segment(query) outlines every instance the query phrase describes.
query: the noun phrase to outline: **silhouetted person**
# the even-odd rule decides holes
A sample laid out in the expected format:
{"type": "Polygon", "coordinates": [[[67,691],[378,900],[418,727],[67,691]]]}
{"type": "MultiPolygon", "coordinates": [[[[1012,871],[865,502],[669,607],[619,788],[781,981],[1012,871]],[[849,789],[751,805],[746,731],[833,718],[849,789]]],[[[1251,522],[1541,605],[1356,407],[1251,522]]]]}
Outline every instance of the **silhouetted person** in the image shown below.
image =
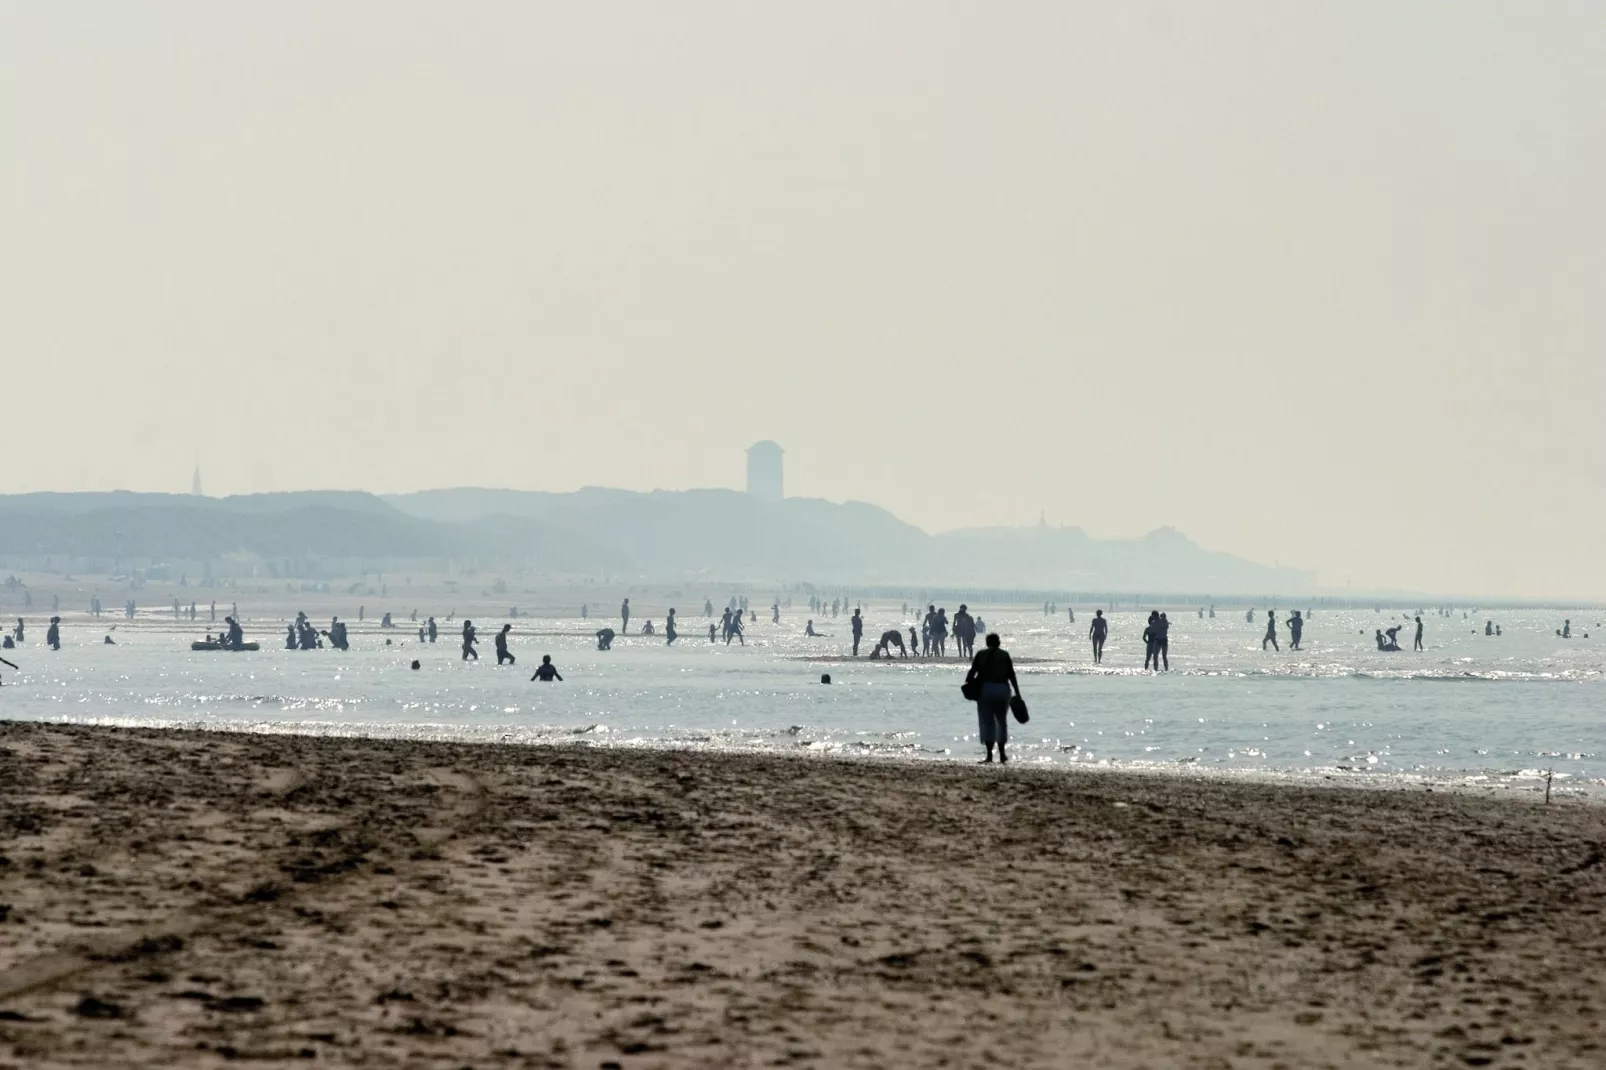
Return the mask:
{"type": "Polygon", "coordinates": [[[1263,640],[1263,651],[1268,643],[1276,650],[1280,652],[1280,648],[1276,632],[1276,626],[1275,611],[1268,611],[1267,622],[1267,630],[1263,640]]]}
{"type": "Polygon", "coordinates": [[[1152,610],[1141,638],[1145,645],[1145,661],[1143,667],[1145,671],[1149,670],[1152,662],[1158,669],[1158,647],[1157,626],[1159,615],[1157,611],[1152,610]]]}
{"type": "Polygon", "coordinates": [[[953,631],[959,650],[960,657],[968,657],[974,654],[974,639],[977,631],[976,622],[969,612],[967,605],[961,604],[953,619],[953,631]]]}
{"type": "Polygon", "coordinates": [[[863,632],[863,620],[859,611],[855,609],[851,618],[852,646],[852,655],[857,658],[863,632]]]}
{"type": "Polygon", "coordinates": [[[733,637],[738,640],[741,646],[745,646],[745,640],[743,630],[741,613],[737,610],[731,617],[729,630],[724,638],[727,646],[733,637]]]}
{"type": "Polygon", "coordinates": [[[1095,610],[1095,616],[1091,622],[1089,634],[1092,645],[1094,663],[1099,665],[1102,661],[1102,653],[1107,638],[1108,622],[1103,613],[1103,609],[1095,610]]]}
{"type": "Polygon", "coordinates": [[[711,600],[705,598],[705,617],[712,618],[712,605],[711,600]]]}
{"type": "Polygon", "coordinates": [[[1571,638],[1570,619],[1564,621],[1564,625],[1562,631],[1562,637],[1567,639],[1571,638]]]}
{"type": "Polygon", "coordinates": [[[1164,662],[1164,671],[1169,671],[1169,637],[1169,620],[1165,613],[1161,612],[1154,628],[1155,649],[1154,668],[1159,672],[1164,662]]]}
{"type": "Polygon", "coordinates": [[[918,651],[918,638],[915,629],[911,624],[909,631],[909,645],[911,653],[918,651]]]}
{"type": "Polygon", "coordinates": [[[1008,720],[1012,695],[1018,698],[1021,693],[1009,654],[1001,648],[997,634],[987,634],[985,649],[975,657],[966,678],[967,683],[974,681],[980,684],[980,694],[977,700],[979,737],[986,750],[985,762],[992,762],[995,745],[1000,763],[1007,763],[1008,720]]]}
{"type": "Polygon", "coordinates": [[[1415,631],[1413,651],[1421,651],[1425,650],[1423,641],[1424,627],[1420,615],[1415,617],[1415,631]]]}
{"type": "Polygon", "coordinates": [[[477,633],[471,620],[465,619],[462,630],[462,660],[467,660],[471,658],[478,661],[478,655],[475,645],[477,641],[477,633]]]}
{"type": "Polygon", "coordinates": [[[52,650],[59,651],[61,647],[60,641],[59,616],[51,616],[50,623],[47,633],[46,643],[52,650]]]}
{"type": "Polygon", "coordinates": [[[297,628],[293,623],[287,626],[287,634],[285,642],[285,648],[289,650],[297,650],[299,646],[297,628]]]}
{"type": "Polygon", "coordinates": [[[710,644],[717,643],[717,625],[711,620],[710,620],[708,632],[710,644]]]}
{"type": "Polygon", "coordinates": [[[625,598],[622,603],[620,613],[621,613],[622,623],[621,634],[628,634],[628,627],[630,616],[630,610],[629,599],[625,598]]]}
{"type": "Polygon", "coordinates": [[[898,649],[902,658],[908,658],[908,652],[903,639],[902,634],[899,630],[893,629],[884,632],[872,654],[872,658],[882,654],[890,658],[890,648],[895,645],[898,649]]]}
{"type": "Polygon", "coordinates": [[[17,620],[17,625],[14,631],[14,636],[16,644],[20,647],[24,641],[25,627],[23,618],[19,617],[17,620]]]}
{"type": "Polygon", "coordinates": [[[542,662],[531,678],[532,682],[539,680],[543,682],[562,681],[563,679],[554,666],[549,655],[543,655],[542,662]]]}
{"type": "Polygon", "coordinates": [[[772,604],[772,624],[778,624],[779,620],[780,606],[778,601],[772,604]]]}
{"type": "Polygon", "coordinates": [[[667,641],[665,645],[672,645],[678,636],[676,629],[676,609],[670,608],[666,619],[665,632],[667,641]]]}
{"type": "Polygon", "coordinates": [[[1396,625],[1384,631],[1387,638],[1387,642],[1383,649],[1391,652],[1400,650],[1397,638],[1397,634],[1403,627],[1403,625],[1396,625]]]}
{"type": "Polygon", "coordinates": [[[598,650],[606,651],[611,649],[611,644],[616,635],[611,628],[603,628],[596,633],[596,637],[598,645],[598,650]]]}
{"type": "Polygon", "coordinates": [[[823,637],[822,635],[814,630],[812,618],[811,618],[806,621],[805,637],[815,638],[816,637],[823,637]]]}
{"type": "Polygon", "coordinates": [[[1486,621],[1485,634],[1487,636],[1493,636],[1493,626],[1492,621],[1486,621]]]}
{"type": "Polygon", "coordinates": [[[232,617],[226,617],[225,622],[228,626],[225,645],[228,649],[238,651],[244,646],[243,627],[232,617]]]}
{"type": "Polygon", "coordinates": [[[1300,611],[1294,610],[1288,622],[1290,637],[1291,650],[1296,651],[1300,649],[1304,624],[1300,611]]]}
{"type": "Polygon", "coordinates": [[[427,620],[426,625],[428,642],[433,643],[437,642],[438,630],[434,616],[430,616],[427,620]]]}
{"type": "Polygon", "coordinates": [[[500,667],[503,663],[516,664],[516,657],[508,650],[508,640],[511,629],[511,624],[505,624],[495,637],[495,650],[497,657],[497,663],[500,667]]]}
{"type": "Polygon", "coordinates": [[[945,607],[938,610],[937,615],[933,622],[933,644],[937,657],[941,658],[945,656],[946,648],[946,640],[949,633],[949,626],[945,607]]]}

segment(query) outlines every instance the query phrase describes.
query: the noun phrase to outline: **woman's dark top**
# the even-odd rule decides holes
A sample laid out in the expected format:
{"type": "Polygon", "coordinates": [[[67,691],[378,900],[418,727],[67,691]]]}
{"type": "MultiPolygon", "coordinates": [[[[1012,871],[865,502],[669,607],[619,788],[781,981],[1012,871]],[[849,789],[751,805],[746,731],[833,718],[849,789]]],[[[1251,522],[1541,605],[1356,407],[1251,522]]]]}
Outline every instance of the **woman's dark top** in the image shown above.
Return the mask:
{"type": "Polygon", "coordinates": [[[1008,683],[1013,675],[1012,661],[1008,652],[1000,648],[988,648],[977,654],[973,659],[972,668],[976,679],[982,683],[1008,683]]]}

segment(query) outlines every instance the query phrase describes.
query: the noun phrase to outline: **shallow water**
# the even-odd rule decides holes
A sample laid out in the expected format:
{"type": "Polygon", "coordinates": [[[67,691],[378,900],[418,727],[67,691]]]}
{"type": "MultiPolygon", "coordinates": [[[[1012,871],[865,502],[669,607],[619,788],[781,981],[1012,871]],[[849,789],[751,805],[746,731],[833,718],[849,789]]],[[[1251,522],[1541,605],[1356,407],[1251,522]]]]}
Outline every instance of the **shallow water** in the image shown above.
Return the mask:
{"type": "MultiPolygon", "coordinates": [[[[669,649],[660,637],[621,636],[605,654],[587,637],[600,621],[520,620],[512,644],[518,668],[496,668],[489,626],[481,626],[483,661],[463,663],[453,635],[421,648],[410,632],[353,626],[351,651],[286,652],[269,624],[248,633],[271,648],[252,654],[190,652],[191,630],[147,620],[119,626],[116,646],[95,645],[109,624],[69,620],[60,653],[38,646],[42,628],[19,650],[5,652],[23,671],[4,670],[0,717],[24,719],[431,738],[743,748],[973,761],[979,756],[973,707],[958,696],[959,663],[846,661],[846,617],[818,624],[832,638],[803,639],[801,615],[748,625],[748,646],[709,645],[704,617],[683,618],[681,640],[669,649]],[[542,653],[550,653],[567,680],[550,686],[528,682],[542,653]]],[[[1093,668],[1085,638],[1088,618],[983,608],[981,614],[1017,657],[1031,723],[1012,726],[1011,755],[1020,762],[1154,767],[1305,777],[1420,777],[1456,781],[1528,784],[1552,768],[1559,783],[1606,785],[1606,633],[1573,612],[1521,611],[1496,616],[1505,635],[1485,638],[1479,621],[1427,617],[1427,652],[1383,654],[1374,649],[1373,629],[1402,622],[1398,615],[1317,611],[1301,650],[1263,651],[1264,617],[1174,615],[1169,674],[1141,672],[1143,614],[1116,613],[1103,668],[1093,668]],[[1553,634],[1572,615],[1576,637],[1565,641],[1553,634]]],[[[870,611],[869,635],[903,622],[897,613],[870,611]]]]}

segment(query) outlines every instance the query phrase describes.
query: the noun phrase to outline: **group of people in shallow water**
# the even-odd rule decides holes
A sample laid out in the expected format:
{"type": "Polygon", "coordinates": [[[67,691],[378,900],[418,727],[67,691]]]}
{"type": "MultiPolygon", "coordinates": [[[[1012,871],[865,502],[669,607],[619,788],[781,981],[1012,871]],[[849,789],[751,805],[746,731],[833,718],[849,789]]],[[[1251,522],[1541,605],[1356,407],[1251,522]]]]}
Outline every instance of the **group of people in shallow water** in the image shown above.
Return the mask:
{"type": "Polygon", "coordinates": [[[287,626],[285,648],[291,650],[315,650],[323,646],[322,639],[327,639],[330,647],[341,650],[348,650],[350,645],[346,625],[337,617],[332,618],[330,626],[327,630],[319,630],[314,627],[304,612],[298,612],[296,620],[287,626]]]}

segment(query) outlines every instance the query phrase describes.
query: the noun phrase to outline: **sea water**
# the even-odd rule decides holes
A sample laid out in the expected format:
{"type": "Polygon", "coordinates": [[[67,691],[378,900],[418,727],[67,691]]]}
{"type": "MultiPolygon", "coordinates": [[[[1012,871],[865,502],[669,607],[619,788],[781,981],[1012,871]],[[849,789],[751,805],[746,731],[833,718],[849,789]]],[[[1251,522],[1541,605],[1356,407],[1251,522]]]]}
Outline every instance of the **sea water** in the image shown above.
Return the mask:
{"type": "MultiPolygon", "coordinates": [[[[522,619],[511,636],[517,666],[497,667],[491,637],[501,622],[480,621],[481,661],[462,661],[456,622],[444,625],[438,644],[420,644],[414,631],[352,626],[352,650],[282,650],[283,625],[259,624],[249,636],[265,645],[259,653],[191,652],[183,626],[122,623],[113,646],[100,643],[108,624],[69,619],[59,653],[41,647],[42,628],[21,649],[5,652],[22,670],[1,669],[0,718],[110,724],[436,739],[740,749],[974,762],[979,756],[975,708],[960,697],[960,662],[850,659],[848,618],[814,619],[825,638],[803,637],[804,616],[787,612],[780,623],[747,623],[746,645],[708,642],[706,618],[683,615],[674,647],[660,636],[620,635],[606,653],[595,648],[598,620],[522,619]],[[551,654],[564,683],[529,682],[542,654],[551,654]]],[[[1304,778],[1428,779],[1532,787],[1550,770],[1559,785],[1606,785],[1606,628],[1576,611],[1519,610],[1466,619],[1425,616],[1427,651],[1379,652],[1373,632],[1396,624],[1408,649],[1415,626],[1397,613],[1318,611],[1306,626],[1302,651],[1292,651],[1279,613],[1280,652],[1262,648],[1266,616],[1171,614],[1169,673],[1142,671],[1144,613],[1113,613],[1103,666],[1093,666],[1087,635],[1091,611],[1044,616],[1040,610],[980,608],[980,615],[1015,656],[1031,722],[1011,725],[1011,756],[1019,763],[1165,769],[1304,778]],[[1484,636],[1486,618],[1498,619],[1503,636],[1484,636]],[[1573,639],[1555,634],[1570,615],[1573,639]]],[[[910,626],[898,608],[869,608],[863,655],[884,629],[910,626]]]]}

